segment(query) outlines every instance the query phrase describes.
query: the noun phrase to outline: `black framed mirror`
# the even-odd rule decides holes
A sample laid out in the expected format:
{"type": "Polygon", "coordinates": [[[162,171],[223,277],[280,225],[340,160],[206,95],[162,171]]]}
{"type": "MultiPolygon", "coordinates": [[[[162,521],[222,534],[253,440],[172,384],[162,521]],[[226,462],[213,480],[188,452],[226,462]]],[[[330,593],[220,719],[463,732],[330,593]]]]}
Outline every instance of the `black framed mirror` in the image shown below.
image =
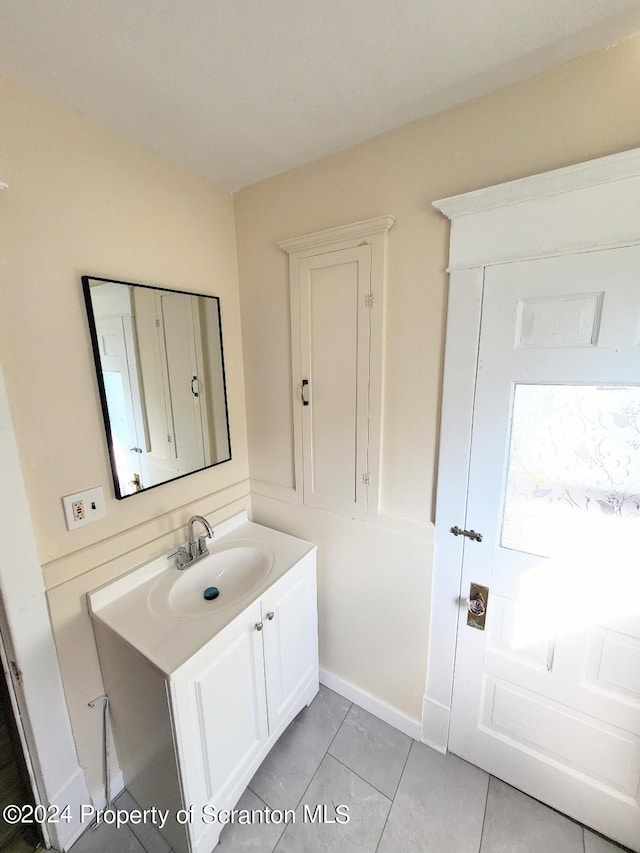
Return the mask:
{"type": "Polygon", "coordinates": [[[121,499],[231,459],[231,450],[219,297],[83,275],[82,281],[116,497],[121,499]]]}

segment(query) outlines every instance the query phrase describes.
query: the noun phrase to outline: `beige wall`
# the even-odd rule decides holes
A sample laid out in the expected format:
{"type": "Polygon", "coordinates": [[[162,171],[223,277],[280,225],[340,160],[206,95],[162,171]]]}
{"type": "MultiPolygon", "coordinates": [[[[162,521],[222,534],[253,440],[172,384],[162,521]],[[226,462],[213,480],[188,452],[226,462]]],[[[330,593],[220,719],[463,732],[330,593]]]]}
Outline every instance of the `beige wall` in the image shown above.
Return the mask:
{"type": "MultiPolygon", "coordinates": [[[[448,222],[430,207],[435,199],[623,150],[640,145],[640,37],[562,66],[552,72],[383,135],[358,146],[245,189],[235,196],[239,259],[251,475],[254,479],[285,488],[293,485],[292,413],[287,257],[275,244],[279,240],[389,212],[398,218],[389,236],[389,259],[382,454],[382,505],[389,515],[399,514],[427,527],[432,520],[445,313],[448,222]]],[[[255,497],[254,517],[317,539],[319,546],[321,664],[415,718],[419,718],[426,662],[427,598],[432,565],[428,531],[422,549],[407,549],[408,537],[388,532],[384,547],[373,555],[367,545],[374,533],[353,522],[347,540],[344,522],[312,510],[292,510],[283,500],[255,497]]]]}
{"type": "Polygon", "coordinates": [[[0,196],[0,352],[56,638],[67,699],[81,764],[86,768],[90,791],[101,789],[100,711],[87,709],[87,702],[103,690],[84,596],[86,591],[154,556],[167,552],[184,537],[187,518],[197,511],[216,521],[248,505],[248,473],[233,198],[210,183],[107,131],[77,113],[41,98],[7,79],[0,79],[0,180],[10,185],[0,196]],[[114,498],[80,280],[83,273],[219,295],[221,305],[230,412],[233,461],[123,501],[114,498]],[[105,489],[107,518],[72,532],[66,530],[60,496],[99,484],[105,489]]]}

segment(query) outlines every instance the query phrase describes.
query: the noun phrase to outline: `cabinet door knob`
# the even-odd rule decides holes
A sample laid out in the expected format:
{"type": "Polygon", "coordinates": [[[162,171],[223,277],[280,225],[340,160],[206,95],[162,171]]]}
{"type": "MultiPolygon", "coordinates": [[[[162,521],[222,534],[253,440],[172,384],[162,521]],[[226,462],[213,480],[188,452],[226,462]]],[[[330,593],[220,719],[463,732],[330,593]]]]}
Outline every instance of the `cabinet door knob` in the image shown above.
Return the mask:
{"type": "Polygon", "coordinates": [[[269,611],[266,615],[266,616],[269,621],[273,620],[273,619],[275,615],[274,611],[269,611]]]}
{"type": "Polygon", "coordinates": [[[260,631],[262,631],[263,627],[263,622],[261,621],[256,623],[255,624],[255,630],[260,631]]]}

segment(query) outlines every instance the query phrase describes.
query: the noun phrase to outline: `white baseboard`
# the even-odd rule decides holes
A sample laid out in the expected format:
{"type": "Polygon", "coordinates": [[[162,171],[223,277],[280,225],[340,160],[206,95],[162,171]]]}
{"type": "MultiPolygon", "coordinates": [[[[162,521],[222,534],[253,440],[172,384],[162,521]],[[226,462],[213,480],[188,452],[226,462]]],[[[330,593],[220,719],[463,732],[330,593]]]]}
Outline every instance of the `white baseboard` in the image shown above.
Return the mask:
{"type": "MultiPolygon", "coordinates": [[[[73,812],[76,819],[72,824],[60,824],[56,826],[66,826],[69,836],[64,842],[60,841],[56,848],[63,851],[68,851],[75,841],[92,825],[93,821],[89,816],[82,822],[80,822],[80,805],[88,806],[93,805],[94,810],[103,810],[106,806],[106,801],[105,792],[102,787],[99,791],[94,791],[90,796],[90,803],[84,801],[78,805],[77,809],[73,812]]],[[[124,780],[122,771],[118,771],[111,779],[111,800],[115,799],[124,788],[124,780]]]]}
{"type": "Polygon", "coordinates": [[[45,828],[50,841],[57,850],[65,851],[69,849],[86,827],[81,822],[81,806],[87,803],[88,792],[83,771],[79,767],[56,794],[49,799],[48,805],[57,807],[62,811],[69,805],[70,821],[62,820],[58,822],[48,822],[45,828]]]}
{"type": "Polygon", "coordinates": [[[447,750],[450,715],[450,709],[447,707],[431,699],[425,695],[423,698],[423,707],[422,724],[420,736],[420,740],[427,745],[446,755],[447,750]]]}
{"type": "MultiPolygon", "coordinates": [[[[80,822],[80,805],[93,805],[94,810],[103,810],[106,806],[106,800],[104,788],[102,786],[98,791],[94,791],[90,796],[90,804],[85,801],[79,804],[74,814],[77,818],[77,822],[75,821],[70,825],[62,824],[57,826],[68,826],[69,838],[65,838],[64,843],[57,844],[57,849],[64,851],[68,851],[72,845],[92,825],[93,820],[88,817],[84,822],[80,822]]],[[[111,779],[111,798],[112,802],[125,788],[122,771],[118,771],[111,779]]]]}
{"type": "Polygon", "coordinates": [[[420,722],[411,718],[394,707],[327,670],[320,668],[320,683],[363,708],[367,711],[415,740],[420,740],[420,722]]]}

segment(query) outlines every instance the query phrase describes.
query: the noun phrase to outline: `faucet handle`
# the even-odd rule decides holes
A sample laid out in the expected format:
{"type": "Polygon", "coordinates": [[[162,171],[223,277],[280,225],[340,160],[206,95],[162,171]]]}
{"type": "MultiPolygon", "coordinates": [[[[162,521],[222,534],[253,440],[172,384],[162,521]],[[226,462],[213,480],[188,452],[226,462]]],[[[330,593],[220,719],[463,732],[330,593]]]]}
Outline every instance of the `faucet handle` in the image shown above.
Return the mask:
{"type": "Polygon", "coordinates": [[[180,546],[178,549],[168,555],[166,559],[176,558],[175,566],[179,569],[184,569],[189,561],[190,556],[185,546],[180,546]]]}
{"type": "Polygon", "coordinates": [[[206,536],[200,536],[197,541],[197,555],[200,556],[208,555],[209,554],[206,542],[208,537],[206,536]]]}

